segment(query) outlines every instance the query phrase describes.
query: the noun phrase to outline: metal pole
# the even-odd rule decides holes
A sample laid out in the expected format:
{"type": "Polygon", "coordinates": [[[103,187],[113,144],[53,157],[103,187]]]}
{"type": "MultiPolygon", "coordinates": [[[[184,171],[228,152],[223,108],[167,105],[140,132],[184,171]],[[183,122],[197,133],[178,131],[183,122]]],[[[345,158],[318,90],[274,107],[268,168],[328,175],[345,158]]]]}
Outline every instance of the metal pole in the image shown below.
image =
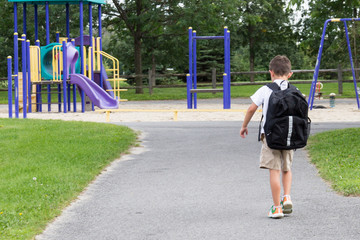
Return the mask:
{"type": "MultiPolygon", "coordinates": [[[[83,56],[84,58],[83,47],[83,10],[83,1],[81,0],[79,4],[80,12],[80,64],[81,62],[80,67],[81,65],[80,70],[81,68],[80,73],[83,74],[84,74],[84,68],[83,63],[84,65],[83,56]]],[[[81,88],[80,92],[81,94],[81,98],[82,112],[85,112],[85,94],[83,90],[81,88]]]]}
{"type": "Polygon", "coordinates": [[[354,85],[356,97],[357,101],[358,109],[360,109],[359,97],[358,93],[357,88],[356,78],[354,69],[352,56],[350,43],[349,38],[347,25],[346,21],[343,21],[344,23],[345,30],[347,43],[349,55],[350,61],[352,72],[354,85]]]}
{"type": "MultiPolygon", "coordinates": [[[[197,89],[197,67],[196,60],[197,56],[196,51],[196,38],[195,39],[196,35],[196,31],[193,31],[193,83],[193,89],[197,89]]],[[[197,109],[197,93],[194,93],[193,96],[193,108],[196,109],[197,109]]]]}
{"type": "MultiPolygon", "coordinates": [[[[49,2],[45,2],[46,19],[46,45],[50,44],[50,32],[49,15],[49,2]]],[[[51,109],[51,88],[50,83],[48,86],[47,84],[48,100],[48,110],[50,113],[51,109]]]]}
{"type": "MultiPolygon", "coordinates": [[[[100,38],[99,50],[102,51],[102,19],[101,21],[102,9],[101,4],[99,4],[98,7],[98,26],[99,32],[98,34],[100,38]]],[[[102,89],[103,87],[103,80],[102,73],[103,75],[102,58],[102,54],[98,53],[100,56],[100,67],[99,65],[100,71],[100,85],[102,89]]]]}
{"type": "Polygon", "coordinates": [[[228,29],[227,34],[227,44],[228,50],[227,54],[228,58],[227,63],[228,67],[226,68],[228,69],[227,76],[228,81],[227,82],[228,97],[227,102],[227,106],[229,110],[231,107],[231,75],[230,54],[230,32],[228,29]]]}
{"type": "MultiPolygon", "coordinates": [[[[92,4],[90,1],[88,5],[89,11],[89,37],[90,41],[89,46],[91,48],[91,52],[89,58],[91,59],[90,64],[91,62],[91,66],[88,66],[88,68],[90,72],[89,77],[92,79],[90,80],[94,80],[93,65],[93,40],[92,42],[93,35],[92,18],[93,18],[92,13],[92,4]]],[[[94,105],[92,102],[92,111],[94,111],[95,110],[94,105]]]]}
{"type": "Polygon", "coordinates": [[[27,118],[27,108],[26,110],[27,102],[27,79],[26,58],[26,35],[24,34],[22,34],[22,69],[23,91],[23,118],[27,118]]]}
{"type": "Polygon", "coordinates": [[[18,29],[17,10],[17,4],[18,3],[14,2],[14,76],[15,74],[14,81],[15,101],[15,117],[18,118],[19,118],[19,98],[18,79],[18,66],[19,62],[18,51],[18,32],[17,34],[18,29]]]}
{"type": "Polygon", "coordinates": [[[28,112],[31,113],[32,111],[32,103],[31,94],[32,90],[31,85],[31,76],[30,59],[30,40],[26,40],[26,57],[27,75],[28,73],[27,80],[27,89],[28,107],[28,112]]]}
{"type": "MultiPolygon", "coordinates": [[[[77,110],[77,105],[76,107],[77,101],[77,97],[76,86],[77,85],[73,84],[73,108],[74,110],[72,111],[76,112],[77,110]]],[[[75,41],[73,38],[71,41],[74,47],[75,47],[75,41]]]]}
{"type": "MultiPolygon", "coordinates": [[[[67,42],[70,42],[70,12],[69,3],[66,3],[66,30],[67,42]]],[[[71,96],[70,98],[71,92],[71,84],[68,84],[67,87],[67,97],[68,109],[66,110],[70,111],[71,107],[71,96]]],[[[67,73],[67,77],[68,75],[70,73],[67,73]]],[[[64,90],[65,92],[65,89],[64,90]]]]}
{"type": "Polygon", "coordinates": [[[187,105],[188,109],[191,109],[192,107],[192,99],[193,97],[191,92],[190,91],[192,87],[192,78],[193,74],[192,67],[192,27],[189,27],[188,32],[189,42],[188,40],[189,56],[189,73],[187,76],[187,105]]]}
{"type": "Polygon", "coordinates": [[[38,40],[38,5],[36,4],[34,4],[34,17],[35,33],[35,41],[38,40]]]}
{"type": "Polygon", "coordinates": [[[223,95],[224,93],[223,102],[223,108],[226,109],[227,109],[227,89],[226,91],[227,85],[227,81],[228,77],[226,73],[223,73],[223,95]]]}
{"type": "Polygon", "coordinates": [[[324,24],[323,31],[319,48],[316,64],[314,73],[312,83],[310,90],[308,101],[309,107],[310,105],[310,110],[312,110],[313,106],[315,91],[317,81],[319,72],[321,59],[324,41],[327,25],[331,20],[332,19],[327,19],[324,24]]]}
{"type": "MultiPolygon", "coordinates": [[[[36,99],[37,104],[36,105],[37,111],[42,112],[42,103],[41,86],[42,85],[38,84],[36,86],[36,92],[37,92],[36,96],[37,100],[36,99]]],[[[39,47],[40,47],[40,41],[38,40],[37,39],[35,45],[39,47]]],[[[38,57],[40,58],[41,56],[39,55],[38,57]]],[[[41,67],[40,65],[39,67],[41,67]]]]}
{"type": "Polygon", "coordinates": [[[228,36],[228,28],[226,27],[224,27],[224,66],[223,85],[223,108],[225,109],[229,109],[229,97],[230,99],[229,92],[229,83],[228,85],[229,79],[229,74],[228,76],[229,71],[228,60],[229,62],[228,53],[229,55],[228,36]]]}
{"type": "Polygon", "coordinates": [[[12,118],[12,98],[13,100],[12,91],[12,57],[10,56],[8,56],[7,60],[8,82],[8,108],[9,118],[12,118]]]}
{"type": "Polygon", "coordinates": [[[67,113],[67,82],[66,82],[68,78],[67,63],[67,54],[66,41],[64,41],[62,42],[63,54],[63,99],[64,109],[64,113],[67,113]]]}

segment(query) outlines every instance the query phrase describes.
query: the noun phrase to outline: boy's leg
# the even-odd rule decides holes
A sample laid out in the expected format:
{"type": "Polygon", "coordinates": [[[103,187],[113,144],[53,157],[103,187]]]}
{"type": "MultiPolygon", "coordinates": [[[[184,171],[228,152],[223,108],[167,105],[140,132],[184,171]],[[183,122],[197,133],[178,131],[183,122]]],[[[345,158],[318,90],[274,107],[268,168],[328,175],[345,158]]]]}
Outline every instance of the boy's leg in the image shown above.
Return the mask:
{"type": "Polygon", "coordinates": [[[292,180],[292,174],[291,170],[287,171],[283,171],[282,176],[282,180],[284,192],[284,195],[290,195],[292,180]]]}
{"type": "Polygon", "coordinates": [[[270,183],[272,194],[274,205],[275,206],[280,206],[281,185],[280,182],[280,170],[277,170],[269,169],[270,173],[270,183]]]}
{"type": "Polygon", "coordinates": [[[284,194],[281,200],[281,204],[283,209],[284,214],[288,214],[292,213],[293,210],[292,209],[293,205],[290,196],[291,187],[292,179],[292,174],[291,170],[287,170],[289,171],[283,171],[282,174],[282,180],[284,192],[284,194]]]}

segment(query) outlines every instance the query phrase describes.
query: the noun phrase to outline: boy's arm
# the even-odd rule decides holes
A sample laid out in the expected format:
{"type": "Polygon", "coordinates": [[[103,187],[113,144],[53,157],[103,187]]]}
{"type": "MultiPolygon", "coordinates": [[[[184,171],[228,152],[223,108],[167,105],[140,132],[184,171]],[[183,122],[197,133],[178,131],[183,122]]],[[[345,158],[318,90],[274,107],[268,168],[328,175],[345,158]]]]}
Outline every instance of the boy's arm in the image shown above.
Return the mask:
{"type": "Polygon", "coordinates": [[[240,131],[240,136],[243,138],[245,138],[245,134],[248,135],[248,130],[247,126],[257,109],[259,107],[254,103],[252,103],[248,109],[245,116],[242,127],[240,131]]]}

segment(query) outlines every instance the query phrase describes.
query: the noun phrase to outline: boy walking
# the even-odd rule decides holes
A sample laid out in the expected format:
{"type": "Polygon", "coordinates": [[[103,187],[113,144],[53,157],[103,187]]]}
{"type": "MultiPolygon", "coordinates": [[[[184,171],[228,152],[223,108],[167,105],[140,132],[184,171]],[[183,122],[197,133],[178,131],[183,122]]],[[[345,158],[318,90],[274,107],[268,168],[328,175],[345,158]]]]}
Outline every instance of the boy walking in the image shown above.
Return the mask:
{"type": "MultiPolygon", "coordinates": [[[[262,147],[260,157],[260,168],[269,169],[270,175],[270,184],[273,201],[273,205],[268,213],[268,217],[273,218],[282,218],[286,214],[290,214],[292,211],[292,202],[290,196],[292,177],[291,167],[293,159],[294,150],[278,150],[269,148],[266,142],[264,127],[267,113],[269,100],[272,91],[268,86],[263,86],[255,92],[255,94],[251,96],[252,103],[248,109],[240,131],[240,135],[243,139],[248,133],[248,124],[259,106],[262,105],[263,111],[263,119],[261,127],[261,135],[262,147]],[[280,178],[282,172],[283,197],[281,197],[281,183],[280,178]]],[[[271,76],[271,80],[279,86],[282,91],[288,88],[288,79],[292,76],[290,60],[285,56],[280,56],[278,55],[272,59],[269,65],[269,71],[271,76]]]]}

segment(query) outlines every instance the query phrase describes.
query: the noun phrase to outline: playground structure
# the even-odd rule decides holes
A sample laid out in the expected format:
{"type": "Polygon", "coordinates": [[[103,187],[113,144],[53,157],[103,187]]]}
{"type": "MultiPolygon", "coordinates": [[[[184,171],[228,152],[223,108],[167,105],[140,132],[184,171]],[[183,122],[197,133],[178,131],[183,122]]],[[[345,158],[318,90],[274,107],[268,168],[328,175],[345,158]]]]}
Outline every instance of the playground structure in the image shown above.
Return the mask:
{"type": "Polygon", "coordinates": [[[12,57],[8,56],[8,92],[9,118],[13,118],[13,90],[14,92],[15,117],[19,119],[19,112],[23,110],[23,117],[27,118],[27,112],[37,111],[42,112],[42,86],[46,86],[48,99],[48,111],[51,111],[51,94],[56,93],[58,97],[58,110],[60,111],[63,103],[63,113],[71,110],[71,94],[73,98],[73,111],[76,112],[76,88],[80,90],[82,112],[85,112],[85,105],[94,111],[94,105],[100,108],[117,109],[120,101],[127,101],[120,98],[120,92],[127,90],[120,88],[120,82],[127,80],[119,77],[119,60],[102,51],[101,5],[105,4],[105,0],[82,0],[78,1],[72,0],[7,0],[14,3],[14,66],[12,70],[12,57]],[[66,37],[60,37],[60,33],[56,33],[56,43],[50,43],[50,12],[48,7],[52,4],[61,4],[66,6],[66,37]],[[80,36],[74,39],[70,39],[70,5],[78,5],[80,16],[80,36]],[[26,38],[27,17],[26,16],[27,4],[33,4],[34,8],[35,36],[35,45],[30,45],[30,40],[26,38]],[[46,46],[41,46],[38,37],[38,5],[45,5],[46,19],[46,46]],[[83,9],[84,2],[89,4],[89,36],[84,36],[83,9]],[[23,4],[23,33],[19,39],[17,18],[18,2],[23,4]],[[93,37],[93,19],[92,14],[93,4],[98,5],[98,38],[93,37]],[[21,46],[21,72],[19,72],[19,41],[21,46]],[[110,69],[106,69],[102,62],[108,59],[110,69]],[[51,85],[57,85],[57,92],[51,92],[51,85]],[[111,78],[108,78],[106,70],[111,72],[111,78]],[[14,82],[14,90],[12,87],[14,82]],[[32,108],[34,104],[36,108],[32,108]]]}
{"type": "Polygon", "coordinates": [[[348,50],[349,56],[352,72],[353,79],[355,92],[357,103],[358,109],[360,109],[359,96],[357,89],[357,85],[354,68],[349,37],[348,33],[347,22],[348,21],[360,21],[360,18],[338,18],[334,19],[329,19],[325,21],[324,25],[320,44],[317,59],[316,65],[310,90],[308,101],[310,108],[312,111],[314,99],[317,86],[318,73],[319,73],[321,59],[323,47],[326,31],[327,26],[329,22],[343,22],[344,24],[348,50]]]}
{"type": "Polygon", "coordinates": [[[197,36],[195,31],[190,26],[188,30],[189,40],[189,74],[187,74],[187,105],[188,109],[197,109],[197,93],[206,92],[223,92],[223,109],[230,109],[231,107],[230,85],[231,81],[230,68],[230,32],[227,27],[224,27],[224,36],[197,36]],[[224,62],[223,85],[223,89],[197,89],[197,64],[196,60],[197,56],[196,49],[196,41],[204,39],[224,39],[224,62]]]}

